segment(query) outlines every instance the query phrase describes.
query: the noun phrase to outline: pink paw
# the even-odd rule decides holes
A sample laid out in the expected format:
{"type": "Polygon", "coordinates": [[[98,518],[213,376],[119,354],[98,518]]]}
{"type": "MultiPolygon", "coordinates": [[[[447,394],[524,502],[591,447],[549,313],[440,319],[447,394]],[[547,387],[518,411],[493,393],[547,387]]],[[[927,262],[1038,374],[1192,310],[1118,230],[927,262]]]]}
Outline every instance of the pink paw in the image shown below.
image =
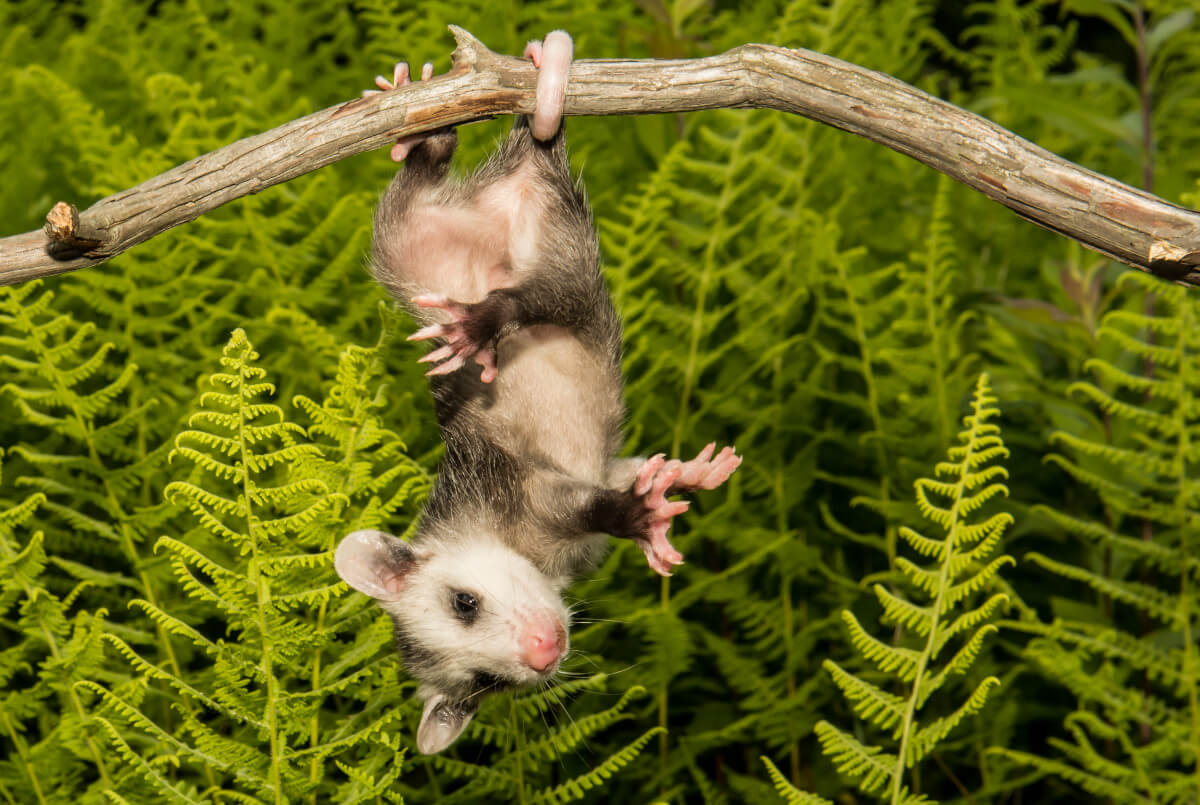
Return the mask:
{"type": "Polygon", "coordinates": [[[421,295],[412,297],[413,303],[423,308],[434,308],[446,311],[452,319],[450,323],[429,325],[408,336],[409,341],[439,338],[445,340],[446,344],[420,358],[418,362],[439,364],[427,372],[427,376],[448,374],[464,366],[467,360],[472,358],[482,366],[481,380],[485,383],[493,382],[498,373],[494,347],[471,336],[468,331],[471,316],[467,306],[440,295],[421,295]]]}
{"type": "Polygon", "coordinates": [[[674,459],[667,461],[661,453],[648,459],[639,470],[633,484],[634,495],[643,497],[648,513],[646,536],[633,538],[645,555],[649,566],[660,575],[670,576],[672,567],[683,562],[683,555],[672,546],[667,537],[672,518],[688,510],[687,502],[669,502],[666,495],[700,489],[711,490],[726,481],[742,462],[742,458],[736,455],[732,447],[726,447],[714,458],[715,443],[710,443],[694,459],[686,462],[674,459]]]}
{"type": "Polygon", "coordinates": [[[643,502],[647,510],[646,535],[634,538],[634,542],[641,548],[651,569],[663,576],[670,576],[672,567],[684,562],[683,555],[673,547],[666,537],[673,517],[688,510],[689,504],[685,502],[671,502],[666,499],[666,495],[681,473],[679,462],[670,462],[677,466],[669,466],[663,455],[659,454],[647,460],[640,469],[634,481],[633,490],[635,495],[643,497],[643,502]]]}
{"type": "Polygon", "coordinates": [[[712,457],[715,447],[715,443],[710,443],[692,460],[685,462],[674,460],[667,462],[666,467],[679,466],[680,473],[672,488],[672,492],[684,492],[700,489],[709,490],[714,489],[726,481],[742,462],[742,457],[736,455],[733,447],[726,447],[714,458],[712,457]]]}
{"type": "MultiPolygon", "coordinates": [[[[408,63],[397,63],[394,67],[393,76],[390,81],[384,76],[380,75],[375,77],[375,83],[379,90],[363,90],[364,97],[409,85],[411,81],[408,63]]],[[[426,138],[429,134],[419,134],[399,138],[393,146],[390,152],[391,160],[398,162],[403,161],[414,146],[426,138]]],[[[431,79],[433,75],[433,64],[428,62],[423,65],[420,80],[426,81],[431,79]]]]}

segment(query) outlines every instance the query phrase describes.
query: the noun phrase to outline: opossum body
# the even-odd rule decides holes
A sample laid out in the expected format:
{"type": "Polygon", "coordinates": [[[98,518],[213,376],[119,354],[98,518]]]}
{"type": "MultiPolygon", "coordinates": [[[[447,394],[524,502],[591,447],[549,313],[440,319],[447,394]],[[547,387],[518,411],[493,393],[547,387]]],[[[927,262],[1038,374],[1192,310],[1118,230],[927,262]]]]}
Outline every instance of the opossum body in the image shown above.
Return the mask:
{"type": "MultiPolygon", "coordinates": [[[[453,129],[400,141],[392,153],[408,162],[384,194],[375,217],[373,273],[424,325],[412,338],[438,340],[442,345],[423,359],[437,364],[429,373],[445,450],[442,468],[411,543],[377,531],[358,531],[344,539],[336,554],[336,570],[353,587],[377,599],[395,622],[397,643],[426,700],[417,745],[423,753],[439,752],[456,739],[478,708],[482,693],[543,682],[556,672],[569,644],[561,590],[571,579],[594,566],[606,548],[606,535],[634,539],[654,570],[666,574],[683,559],[665,537],[672,517],[687,510],[687,503],[667,501],[667,495],[718,486],[742,461],[728,447],[714,458],[711,444],[693,461],[615,458],[621,447],[620,323],[600,274],[598,245],[584,191],[570,176],[560,118],[571,44],[565,33],[555,32],[526,51],[539,67],[538,109],[532,122],[522,117],[494,156],[468,180],[454,180],[447,170],[458,140],[453,129]]],[[[407,83],[407,70],[397,69],[395,83],[407,83]]]]}

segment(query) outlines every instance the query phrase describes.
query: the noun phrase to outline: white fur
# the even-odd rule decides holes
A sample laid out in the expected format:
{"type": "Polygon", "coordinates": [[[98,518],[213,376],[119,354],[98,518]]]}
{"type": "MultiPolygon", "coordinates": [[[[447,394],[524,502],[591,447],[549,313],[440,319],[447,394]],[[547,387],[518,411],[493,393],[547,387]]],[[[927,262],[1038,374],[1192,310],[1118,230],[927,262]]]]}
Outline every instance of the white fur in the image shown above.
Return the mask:
{"type": "Polygon", "coordinates": [[[561,602],[558,590],[526,559],[490,535],[476,538],[424,542],[420,547],[420,558],[409,582],[396,600],[379,602],[402,623],[413,640],[442,657],[447,683],[468,680],[474,671],[485,668],[523,686],[546,679],[557,670],[557,663],[540,673],[522,662],[521,641],[531,622],[553,617],[567,631],[568,613],[561,602]],[[454,616],[448,604],[454,590],[466,590],[480,597],[480,614],[473,624],[465,625],[454,616]]]}
{"type": "Polygon", "coordinates": [[[499,359],[503,367],[496,380],[497,404],[479,413],[484,431],[497,435],[502,446],[516,454],[527,454],[532,448],[580,481],[599,484],[608,458],[604,433],[596,431],[595,423],[603,406],[611,403],[579,378],[598,376],[605,371],[597,356],[582,345],[574,335],[561,327],[549,325],[536,325],[522,329],[501,342],[499,359]],[[530,411],[542,414],[530,416],[530,411]]]}

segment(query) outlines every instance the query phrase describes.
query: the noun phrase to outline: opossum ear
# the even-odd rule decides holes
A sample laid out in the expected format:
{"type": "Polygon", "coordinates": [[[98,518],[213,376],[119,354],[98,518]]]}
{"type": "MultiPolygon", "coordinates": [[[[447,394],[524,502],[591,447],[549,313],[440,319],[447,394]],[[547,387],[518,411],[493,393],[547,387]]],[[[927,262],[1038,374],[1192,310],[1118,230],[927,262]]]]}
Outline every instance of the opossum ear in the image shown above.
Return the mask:
{"type": "Polygon", "coordinates": [[[478,710],[478,702],[450,702],[443,694],[433,694],[426,701],[417,735],[417,749],[423,754],[434,754],[442,751],[457,739],[478,710]]]}
{"type": "Polygon", "coordinates": [[[381,601],[398,601],[408,575],[415,566],[416,557],[411,547],[405,542],[389,534],[376,530],[360,530],[347,535],[338,546],[334,559],[336,572],[348,584],[355,589],[381,601]]]}

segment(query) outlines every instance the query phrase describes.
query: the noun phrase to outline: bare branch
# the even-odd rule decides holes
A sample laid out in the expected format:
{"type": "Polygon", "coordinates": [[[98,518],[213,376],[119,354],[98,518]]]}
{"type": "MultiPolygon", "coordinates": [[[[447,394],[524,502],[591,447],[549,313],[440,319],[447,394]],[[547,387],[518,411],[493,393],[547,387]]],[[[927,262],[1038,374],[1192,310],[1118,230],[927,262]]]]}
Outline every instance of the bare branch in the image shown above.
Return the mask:
{"type": "MultiPolygon", "coordinates": [[[[748,44],[716,56],[692,60],[580,60],[571,65],[565,109],[568,115],[605,115],[685,112],[726,107],[767,108],[798,114],[878,142],[938,170],[1014,210],[1020,216],[1133,267],[1188,284],[1200,284],[1200,215],[1068,162],[974,114],[937,99],[895,79],[812,51],[748,44]]],[[[231,200],[260,191],[355,154],[385,146],[398,137],[499,115],[532,112],[537,73],[529,61],[494,54],[467,32],[451,26],[458,43],[449,74],[323,110],[192,160],[137,186],[104,199],[79,214],[62,202],[51,212],[46,229],[0,239],[0,284],[8,284],[96,265],[172,227],[191,220],[231,200]]]]}

